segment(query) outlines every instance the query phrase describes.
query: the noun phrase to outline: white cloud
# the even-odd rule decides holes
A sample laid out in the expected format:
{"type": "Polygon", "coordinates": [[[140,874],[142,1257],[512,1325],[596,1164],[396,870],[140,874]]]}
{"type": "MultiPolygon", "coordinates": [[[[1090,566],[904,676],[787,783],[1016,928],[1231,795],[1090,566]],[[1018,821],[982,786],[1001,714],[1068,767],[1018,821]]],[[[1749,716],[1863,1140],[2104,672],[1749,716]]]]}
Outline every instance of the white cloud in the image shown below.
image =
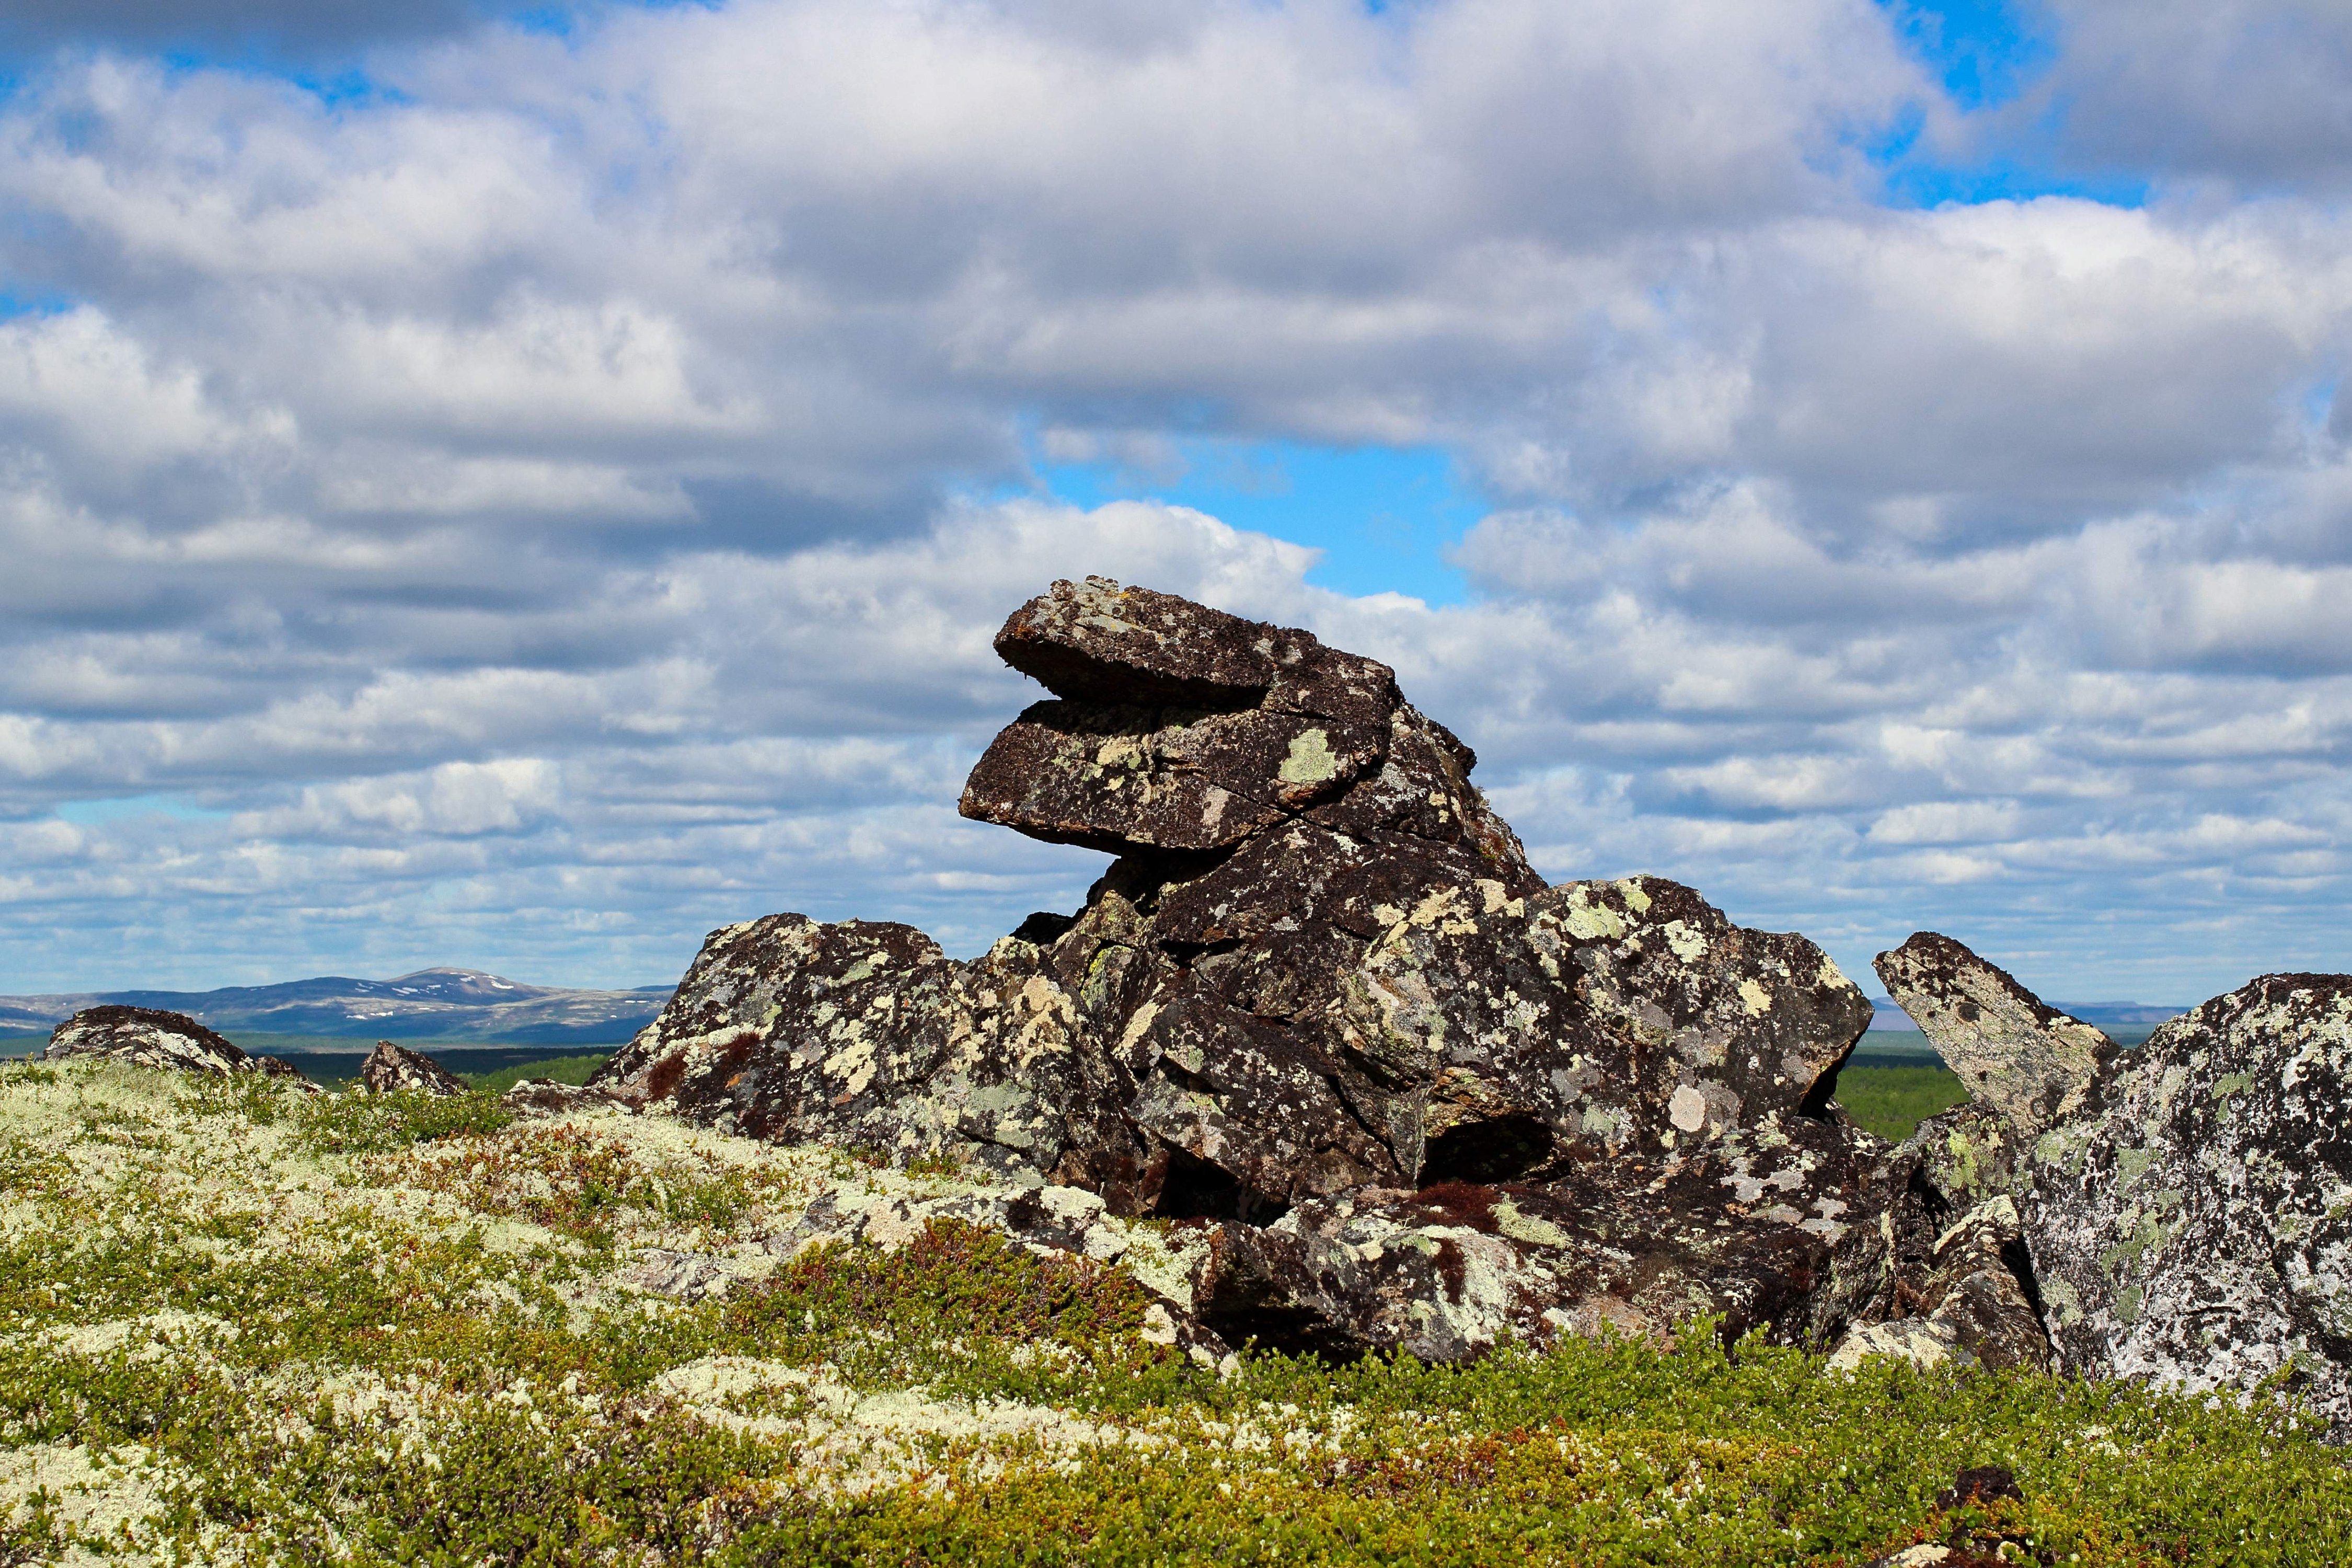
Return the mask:
{"type": "MultiPolygon", "coordinates": [[[[2177,1000],[2341,945],[2352,652],[2337,610],[2352,583],[2352,423],[2336,398],[2352,309],[2333,164],[2292,144],[2327,121],[2331,21],[2286,7],[2306,58],[2234,44],[2221,77],[2074,5],[2052,80],[2079,93],[2066,156],[2134,159],[2179,189],[2143,211],[2056,197],[1899,213],[1874,205],[1865,146],[1915,111],[1942,145],[2017,128],[1944,103],[1867,0],[1757,7],[1711,0],[1161,5],[743,1],[590,16],[572,39],[486,28],[370,57],[383,93],[332,104],[271,75],[60,53],[0,104],[0,272],[62,308],[0,320],[0,912],[19,988],[464,962],[600,984],[665,977],[709,926],[775,907],[918,919],[968,950],[1035,904],[1072,904],[1100,860],[956,820],[955,786],[989,734],[1036,692],[989,651],[1005,612],[1054,578],[1099,571],[1297,624],[1395,663],[1412,697],[1466,736],[1548,871],[1678,874],[1750,919],[1811,931],[1853,968],[1916,925],[1941,924],[2081,988],[2177,1000]],[[1175,507],[1024,498],[1028,460],[1113,462],[1163,483],[1190,438],[1443,445],[1506,503],[1460,544],[1473,604],[1339,595],[1308,584],[1313,552],[1175,507]],[[2116,118],[2127,87],[2184,116],[2171,153],[2116,118]],[[67,824],[59,802],[153,797],[178,805],[67,824]]],[[[2158,6],[2147,40],[2198,33],[2189,11],[2158,6]]]]}

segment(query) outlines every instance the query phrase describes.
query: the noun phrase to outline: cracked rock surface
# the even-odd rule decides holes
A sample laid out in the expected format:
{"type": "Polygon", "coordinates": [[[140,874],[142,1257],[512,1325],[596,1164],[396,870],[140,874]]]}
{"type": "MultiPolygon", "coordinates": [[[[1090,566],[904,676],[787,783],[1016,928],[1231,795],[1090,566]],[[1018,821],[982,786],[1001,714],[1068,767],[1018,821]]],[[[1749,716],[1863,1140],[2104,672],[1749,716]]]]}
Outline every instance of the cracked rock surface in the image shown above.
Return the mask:
{"type": "Polygon", "coordinates": [[[1514,1337],[1601,1329],[1662,1334],[1696,1314],[1825,1343],[1882,1270],[1869,1183],[1883,1149],[1831,1103],[1836,1071],[1870,1019],[1867,1000],[1810,941],[1738,928],[1692,889],[1654,877],[1546,886],[1470,778],[1475,755],[1403,699],[1389,668],[1295,630],[1250,622],[1173,597],[1092,578],[1056,585],[1008,619],[997,649],[1055,694],[1019,715],[972,770],[963,814],[1117,857],[1074,916],[1035,915],[979,959],[957,963],[908,926],[776,915],[714,932],[663,1016],[599,1072],[595,1086],[628,1104],[777,1142],[830,1141],[907,1160],[951,1156],[1011,1178],[1097,1194],[1111,1213],[1175,1220],[1200,1241],[1192,1310],[1208,1331],[1348,1353],[1391,1345],[1452,1360],[1514,1337]]]}
{"type": "Polygon", "coordinates": [[[2352,1440],[2352,975],[2268,974],[2160,1026],[2142,1048],[2124,1055],[2102,1085],[2104,1109],[2047,1132],[2033,1145],[2022,1215],[2060,1362],[2067,1370],[2143,1377],[2192,1390],[2248,1390],[2273,1378],[2327,1419],[2335,1441],[2352,1440]]]}

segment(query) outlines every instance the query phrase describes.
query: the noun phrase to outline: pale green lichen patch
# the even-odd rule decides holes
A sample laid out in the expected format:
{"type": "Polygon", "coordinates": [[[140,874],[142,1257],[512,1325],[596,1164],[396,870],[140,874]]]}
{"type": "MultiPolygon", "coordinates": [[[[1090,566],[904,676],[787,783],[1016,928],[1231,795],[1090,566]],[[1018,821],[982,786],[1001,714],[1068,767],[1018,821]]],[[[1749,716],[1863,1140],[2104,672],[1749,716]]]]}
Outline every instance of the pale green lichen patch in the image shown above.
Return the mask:
{"type": "MultiPolygon", "coordinates": [[[[1816,1358],[1749,1342],[1729,1356],[1704,1324],[1665,1347],[1604,1316],[1542,1354],[1507,1347],[1468,1368],[1376,1356],[1344,1367],[1250,1352],[1206,1364],[1181,1351],[1174,1318],[1208,1245],[1200,1227],[1118,1220],[1094,1194],[877,1164],[839,1149],[784,1149],[615,1108],[517,1122],[488,1103],[302,1101],[269,1088],[227,1099],[136,1070],[0,1069],[0,1547],[20,1563],[724,1564],[945,1562],[1862,1562],[1944,1528],[1929,1500],[1964,1463],[2011,1463],[2029,1488],[2019,1528],[2060,1561],[2230,1560],[2326,1563],[2352,1552],[2352,1485],[2340,1460],[2274,1415],[2032,1377],[1915,1368],[1892,1346],[1829,1378],[1816,1358]],[[1081,1239],[1082,1253],[1029,1247],[989,1227],[1015,1200],[1081,1239]]],[[[1460,1272],[1461,1311],[1495,1310],[1498,1237],[1440,1223],[1390,1237],[1460,1272]]],[[[1568,1228],[1502,1200],[1494,1229],[1532,1246],[1567,1245],[1568,1228]]]]}
{"type": "Polygon", "coordinates": [[[1338,776],[1341,758],[1330,748],[1328,733],[1318,727],[1306,731],[1292,740],[1277,775],[1282,782],[1296,785],[1310,785],[1323,784],[1338,776]]]}

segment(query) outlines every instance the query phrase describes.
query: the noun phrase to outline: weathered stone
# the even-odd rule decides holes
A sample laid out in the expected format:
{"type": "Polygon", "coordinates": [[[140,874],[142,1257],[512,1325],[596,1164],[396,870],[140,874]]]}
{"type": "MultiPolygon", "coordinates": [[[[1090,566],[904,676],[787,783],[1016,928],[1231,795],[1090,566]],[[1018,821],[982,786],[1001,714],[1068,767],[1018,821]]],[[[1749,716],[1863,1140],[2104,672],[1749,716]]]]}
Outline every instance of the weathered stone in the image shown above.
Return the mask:
{"type": "Polygon", "coordinates": [[[1928,1119],[1885,1161],[1872,1180],[1885,1247],[1872,1259],[1882,1274],[1832,1362],[1847,1366],[1865,1353],[1896,1353],[1925,1364],[1951,1361],[1990,1367],[2048,1366],[2052,1353],[2034,1295],[2033,1277],[2015,1205],[2019,1148],[2007,1121],[1990,1106],[1970,1102],[1928,1119]]]}
{"type": "Polygon", "coordinates": [[[1971,1093],[1999,1110],[2021,1137],[2030,1141],[2049,1126],[2084,1110],[2117,1047],[2100,1030],[2049,1007],[2004,971],[1982,960],[1960,943],[1936,932],[1918,932],[1898,949],[1880,954],[1874,964],[1889,991],[1971,1093]]]}
{"type": "Polygon", "coordinates": [[[468,1093],[467,1085],[428,1056],[401,1047],[392,1041],[378,1041],[362,1065],[358,1087],[369,1093],[409,1092],[442,1097],[468,1093]]]}
{"type": "Polygon", "coordinates": [[[1035,837],[1107,850],[1207,851],[1238,843],[1293,813],[1339,796],[1387,758],[1402,700],[1387,667],[1324,647],[1308,633],[1240,620],[1170,596],[1090,577],[1084,584],[1062,584],[1013,614],[996,642],[1005,658],[1068,700],[1035,703],[997,738],[974,769],[960,803],[963,815],[1012,826],[1035,837]]]}
{"type": "Polygon", "coordinates": [[[648,1249],[617,1277],[622,1282],[638,1289],[689,1302],[726,1294],[737,1279],[721,1261],[708,1256],[664,1249],[648,1249]]]}
{"type": "Polygon", "coordinates": [[[994,1169],[1053,1172],[1094,1124],[1089,1116],[1108,1074],[1095,1043],[1076,1027],[1076,1010],[1033,943],[1010,936],[972,963],[951,963],[925,934],[903,925],[855,921],[831,925],[780,914],[714,932],[662,1016],[601,1068],[594,1081],[625,1102],[780,1142],[826,1141],[868,1148],[898,1161],[957,1152],[994,1169]]]}
{"type": "Polygon", "coordinates": [[[1113,702],[1145,701],[1215,706],[1253,700],[1271,686],[1280,667],[1295,664],[1319,643],[1306,634],[1265,626],[1171,595],[1092,576],[1082,583],[1061,583],[1012,614],[995,639],[996,651],[1008,664],[1060,695],[1113,702]]]}
{"type": "Polygon", "coordinates": [[[2160,1026],[2144,1046],[2119,1058],[2102,1085],[2099,1110],[2044,1133],[2032,1149],[2021,1214],[2061,1366],[2075,1373],[2140,1377],[2192,1391],[2249,1392],[2271,1381],[2327,1420],[2336,1441],[2352,1440],[2352,975],[2266,975],[2160,1026]]]}
{"type": "Polygon", "coordinates": [[[58,1060],[74,1058],[95,1058],[137,1066],[223,1075],[252,1074],[289,1079],[309,1086],[310,1080],[295,1067],[274,1057],[251,1057],[230,1041],[184,1014],[110,1004],[82,1010],[56,1027],[39,1059],[58,1060]]]}
{"type": "Polygon", "coordinates": [[[1538,1345],[1560,1333],[1616,1333],[1664,1341],[1682,1323],[1714,1315],[1727,1342],[1759,1328],[1791,1342],[1819,1345],[1843,1324],[1822,1315],[1836,1245],[1852,1228],[1843,1216],[1866,1197],[1837,1123],[1773,1116],[1741,1140],[1655,1163],[1631,1156],[1539,1183],[1440,1181],[1413,1191],[1369,1187],[1299,1205],[1268,1226],[1221,1226],[1196,1290],[1201,1321],[1234,1343],[1254,1340],[1279,1349],[1348,1352],[1393,1345],[1432,1360],[1467,1360],[1507,1339],[1538,1345]]]}
{"type": "Polygon", "coordinates": [[[1687,888],[1650,877],[1547,888],[1470,779],[1474,753],[1402,700],[1386,668],[1281,629],[1094,578],[1058,585],[1009,619],[998,647],[1058,694],[1021,715],[972,771],[964,814],[1119,854],[1074,917],[1034,916],[980,959],[958,963],[909,927],[775,916],[713,933],[665,1014],[600,1072],[596,1083],[629,1103],[774,1140],[859,1145],[898,1161],[947,1154],[1016,1179],[1091,1190],[1114,1212],[1199,1223],[1209,1236],[1194,1318],[1214,1333],[1345,1352],[1390,1344],[1440,1357],[1604,1325],[1657,1334],[1698,1313],[1824,1343],[1873,1279],[1876,1224],[1866,1180],[1880,1146],[1832,1106],[1836,1072],[1871,1016],[1864,995],[1803,938],[1739,930],[1687,888]]]}

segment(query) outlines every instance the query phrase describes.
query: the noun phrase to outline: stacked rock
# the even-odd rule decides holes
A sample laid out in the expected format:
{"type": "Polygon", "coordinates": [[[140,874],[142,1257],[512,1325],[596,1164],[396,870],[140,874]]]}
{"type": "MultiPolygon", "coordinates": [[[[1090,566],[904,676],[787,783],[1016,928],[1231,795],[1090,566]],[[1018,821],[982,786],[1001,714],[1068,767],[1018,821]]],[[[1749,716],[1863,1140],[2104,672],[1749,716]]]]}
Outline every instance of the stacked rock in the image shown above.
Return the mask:
{"type": "Polygon", "coordinates": [[[1349,1352],[1394,1344],[1442,1358],[1569,1329],[1661,1332],[1698,1313],[1820,1343],[1880,1290],[1870,1168],[1882,1149],[1832,1105],[1834,1075],[1871,1017],[1864,995],[1804,938],[1739,930],[1689,889],[1654,878],[1546,886],[1473,783],[1471,750],[1403,700],[1388,668],[1288,630],[1099,578],[1057,584],[1007,620],[997,650],[1055,695],[1023,712],[980,759],[962,796],[965,816],[1118,856],[1075,916],[1035,915],[977,961],[954,963],[911,927],[777,915],[713,933],[668,1007],[595,1080],[628,1102],[781,1142],[837,1141],[910,1157],[950,1152],[1015,1177],[1091,1189],[1118,1212],[1197,1221],[1211,1229],[1191,1309],[1226,1337],[1349,1352]]]}

